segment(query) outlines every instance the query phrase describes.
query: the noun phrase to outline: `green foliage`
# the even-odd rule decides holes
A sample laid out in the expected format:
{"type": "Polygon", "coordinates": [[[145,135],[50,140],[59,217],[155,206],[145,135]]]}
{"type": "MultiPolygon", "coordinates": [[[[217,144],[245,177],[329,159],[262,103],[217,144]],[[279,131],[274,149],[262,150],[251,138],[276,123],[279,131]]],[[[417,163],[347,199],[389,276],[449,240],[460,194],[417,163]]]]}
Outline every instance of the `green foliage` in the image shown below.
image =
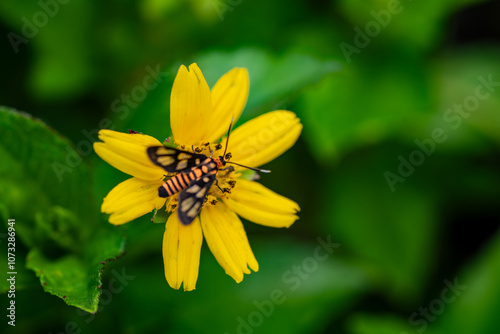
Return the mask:
{"type": "Polygon", "coordinates": [[[373,150],[371,154],[346,159],[342,166],[325,186],[332,190],[327,200],[333,204],[326,208],[324,215],[332,218],[327,221],[328,227],[341,243],[348,245],[357,262],[370,273],[375,284],[392,298],[403,304],[419,300],[420,292],[424,287],[430,272],[434,266],[432,256],[436,251],[435,243],[438,221],[435,197],[420,186],[399,187],[392,193],[384,177],[384,172],[393,168],[391,158],[397,156],[398,151],[381,148],[380,151],[373,150]]]}
{"type": "MultiPolygon", "coordinates": [[[[485,0],[435,1],[250,1],[156,0],[117,2],[6,1],[0,4],[0,30],[22,36],[27,21],[41,20],[44,4],[58,4],[58,12],[16,49],[4,38],[0,103],[23,109],[34,116],[1,107],[0,117],[0,248],[5,249],[7,219],[16,218],[16,328],[1,329],[2,333],[68,332],[183,333],[416,333],[496,333],[498,329],[500,254],[498,198],[500,186],[498,147],[500,140],[500,75],[497,20],[498,4],[485,0]],[[247,67],[251,79],[249,99],[238,125],[275,108],[295,111],[305,127],[295,147],[265,167],[274,171],[258,181],[300,204],[299,220],[288,229],[270,229],[243,221],[260,269],[237,284],[225,274],[204,244],[196,290],[190,293],[170,289],[163,274],[162,240],[167,213],[161,210],[119,227],[111,226],[100,212],[101,199],[117,184],[129,177],[98,158],[90,147],[101,127],[122,131],[135,130],[162,140],[170,136],[170,91],[180,64],[198,63],[210,87],[232,67],[247,67]],[[363,47],[356,43],[357,28],[364,32],[372,21],[381,26],[363,47]],[[316,250],[326,238],[339,245],[325,260],[318,258],[316,250]],[[455,282],[466,287],[444,302],[443,291],[455,282]],[[379,21],[392,3],[400,4],[385,26],[379,21]],[[442,130],[442,142],[433,140],[435,130],[442,130]],[[346,43],[357,50],[346,55],[346,43]],[[423,317],[422,309],[430,310],[432,317],[423,317]],[[151,88],[143,83],[152,76],[151,88]],[[128,280],[116,278],[126,272],[128,280]],[[392,187],[386,173],[393,175],[392,187]],[[123,234],[127,236],[126,255],[123,234]]],[[[11,288],[5,279],[0,281],[1,294],[11,288]]],[[[7,269],[7,258],[1,255],[0,266],[7,269]]]]}
{"type": "Polygon", "coordinates": [[[23,269],[23,245],[29,249],[25,267],[33,270],[40,278],[44,290],[65,299],[66,303],[79,307],[90,312],[95,312],[97,307],[102,266],[101,262],[115,258],[123,252],[123,237],[117,232],[109,229],[100,219],[97,207],[92,199],[90,183],[87,167],[68,142],[40,121],[26,114],[3,108],[0,111],[0,123],[2,130],[0,152],[3,162],[0,182],[0,186],[4,192],[0,204],[9,210],[4,216],[16,218],[17,262],[21,278],[30,277],[23,269]]]}
{"type": "Polygon", "coordinates": [[[500,325],[500,319],[498,319],[497,312],[500,307],[500,291],[496,279],[500,273],[500,246],[499,237],[497,234],[489,243],[485,245],[481,251],[476,257],[472,258],[469,264],[460,272],[456,278],[459,284],[463,287],[456,296],[456,302],[446,305],[447,311],[437,324],[437,328],[443,333],[469,333],[472,331],[479,334],[496,332],[500,325]],[[467,317],[462,316],[467,313],[467,317]]]}
{"type": "MultiPolygon", "coordinates": [[[[31,272],[25,268],[25,260],[24,256],[16,256],[16,265],[15,269],[18,274],[16,281],[16,290],[19,291],[36,286],[38,283],[34,276],[31,272]]],[[[7,242],[8,233],[7,235],[7,229],[4,229],[3,223],[0,227],[0,247],[7,247],[8,243],[7,242]]],[[[8,208],[4,204],[0,202],[0,217],[3,222],[7,222],[10,216],[8,212],[8,208]]],[[[4,279],[0,281],[0,293],[6,293],[10,288],[10,284],[8,280],[4,279]]],[[[0,264],[1,268],[8,268],[8,257],[3,255],[0,259],[0,264]]],[[[10,278],[7,274],[5,278],[10,278]]]]}
{"type": "Polygon", "coordinates": [[[406,1],[381,1],[377,0],[365,1],[356,0],[352,1],[342,0],[339,5],[340,10],[349,18],[352,23],[364,29],[367,23],[376,19],[375,16],[380,16],[388,23],[382,25],[384,38],[391,41],[397,48],[402,46],[414,49],[412,51],[426,50],[434,44],[442,37],[443,30],[443,22],[450,13],[466,5],[476,2],[480,2],[483,0],[468,0],[454,1],[450,0],[438,1],[422,1],[418,2],[406,1]]]}
{"type": "MultiPolygon", "coordinates": [[[[32,44],[39,56],[33,66],[29,84],[36,96],[51,99],[74,95],[82,91],[94,75],[91,61],[91,51],[81,42],[89,39],[92,25],[88,18],[93,12],[93,5],[89,2],[76,2],[68,5],[55,2],[48,6],[55,13],[45,25],[41,25],[44,21],[42,15],[38,14],[43,9],[38,2],[22,3],[14,2],[4,3],[0,5],[2,16],[15,27],[27,21],[18,21],[18,17],[23,17],[32,24],[26,29],[33,38],[32,44]],[[67,15],[57,15],[58,12],[65,12],[67,15]]],[[[30,39],[26,43],[22,43],[17,47],[21,53],[27,49],[30,39]]]]}
{"type": "MultiPolygon", "coordinates": [[[[348,152],[361,146],[382,141],[401,129],[407,128],[411,129],[412,123],[419,120],[429,108],[431,100],[427,79],[424,72],[420,70],[421,62],[402,53],[392,50],[385,53],[377,52],[377,57],[381,57],[378,65],[374,67],[364,59],[360,59],[355,68],[351,67],[339,75],[330,76],[315,87],[304,94],[300,110],[305,111],[299,115],[306,125],[304,130],[311,145],[311,149],[318,161],[332,163],[348,152]],[[391,92],[391,98],[388,98],[387,92],[391,92]]],[[[365,51],[370,54],[370,49],[365,51]]]]}
{"type": "MultiPolygon", "coordinates": [[[[127,294],[147,299],[150,303],[129,305],[124,311],[125,326],[133,331],[144,332],[152,330],[166,321],[170,323],[175,332],[184,333],[189,332],[204,333],[222,332],[236,333],[238,326],[248,326],[252,329],[261,333],[274,333],[281,331],[288,333],[302,333],[312,330],[320,330],[327,325],[332,316],[340,314],[353,304],[366,288],[367,281],[362,271],[334,259],[334,255],[322,260],[317,260],[317,268],[309,272],[301,268],[300,274],[293,271],[294,265],[309,268],[304,259],[314,257],[316,247],[320,247],[319,243],[302,242],[297,240],[284,240],[276,243],[269,239],[265,239],[258,242],[250,242],[259,262],[259,272],[245,277],[243,284],[237,284],[225,275],[223,271],[206,248],[202,249],[200,276],[195,293],[186,293],[165,288],[165,282],[162,275],[138,275],[127,289],[127,294]],[[135,314],[142,313],[148,321],[136,321],[135,314]],[[254,315],[262,311],[262,322],[254,315]],[[159,304],[164,305],[164,310],[159,310],[155,307],[159,304]],[[197,314],[197,319],[193,322],[193,314],[197,314]]],[[[137,263],[130,270],[137,273],[149,271],[148,264],[137,263]]],[[[126,298],[119,294],[118,299],[126,298]]],[[[328,253],[321,251],[322,256],[328,253]]]]}
{"type": "Polygon", "coordinates": [[[446,109],[452,108],[455,103],[464,104],[467,98],[475,95],[480,86],[479,92],[487,97],[478,101],[478,105],[471,111],[464,110],[468,115],[461,117],[461,122],[455,121],[451,124],[457,129],[449,129],[450,139],[444,145],[445,149],[458,150],[468,146],[474,146],[479,150],[482,144],[481,139],[485,138],[500,143],[500,135],[498,128],[500,121],[500,116],[497,111],[500,107],[499,83],[500,67],[497,60],[499,53],[498,48],[484,48],[480,50],[476,47],[471,47],[444,56],[436,61],[436,70],[434,79],[436,91],[440,92],[439,97],[439,105],[446,109]],[[484,82],[490,82],[486,87],[484,82]],[[477,133],[481,135],[478,139],[477,133]]]}
{"type": "Polygon", "coordinates": [[[102,284],[101,275],[106,260],[116,258],[123,250],[123,237],[110,228],[103,228],[89,240],[84,240],[86,244],[77,252],[68,253],[55,259],[45,256],[38,248],[34,248],[28,253],[27,260],[27,268],[33,270],[39,278],[42,285],[45,291],[64,299],[66,303],[80,308],[86,311],[95,313],[98,307],[102,284]]]}

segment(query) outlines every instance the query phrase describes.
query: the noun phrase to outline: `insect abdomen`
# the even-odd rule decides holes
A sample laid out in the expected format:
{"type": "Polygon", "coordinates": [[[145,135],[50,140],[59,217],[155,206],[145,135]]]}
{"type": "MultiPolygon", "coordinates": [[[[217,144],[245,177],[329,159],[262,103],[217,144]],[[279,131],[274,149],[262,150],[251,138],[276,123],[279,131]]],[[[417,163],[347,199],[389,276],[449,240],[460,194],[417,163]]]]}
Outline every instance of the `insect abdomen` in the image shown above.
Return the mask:
{"type": "Polygon", "coordinates": [[[196,168],[192,170],[188,173],[179,173],[174,176],[170,179],[163,183],[158,189],[160,197],[168,197],[173,195],[187,188],[190,183],[195,180],[198,179],[204,175],[209,171],[204,164],[200,167],[196,168]]]}

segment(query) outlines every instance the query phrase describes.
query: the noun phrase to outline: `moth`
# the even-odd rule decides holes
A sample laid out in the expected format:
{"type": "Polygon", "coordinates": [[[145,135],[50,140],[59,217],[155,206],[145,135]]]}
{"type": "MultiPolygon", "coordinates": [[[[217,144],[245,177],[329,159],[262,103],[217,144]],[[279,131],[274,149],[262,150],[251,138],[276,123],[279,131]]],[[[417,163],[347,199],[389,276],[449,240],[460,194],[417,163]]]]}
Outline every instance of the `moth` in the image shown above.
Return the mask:
{"type": "MultiPolygon", "coordinates": [[[[230,167],[222,168],[227,164],[232,164],[260,172],[269,173],[271,171],[244,166],[237,163],[227,161],[231,155],[227,151],[233,120],[231,120],[228,132],[226,144],[223,155],[216,158],[212,158],[213,152],[210,148],[210,157],[196,152],[193,146],[191,152],[164,146],[155,146],[147,148],[147,153],[151,161],[162,168],[169,173],[177,173],[161,185],[158,190],[159,196],[165,198],[180,192],[178,200],[179,204],[177,210],[180,222],[184,225],[189,225],[199,213],[207,197],[210,188],[215,181],[218,187],[216,175],[218,171],[226,169],[230,167]]],[[[223,193],[225,191],[219,187],[223,193]]]]}

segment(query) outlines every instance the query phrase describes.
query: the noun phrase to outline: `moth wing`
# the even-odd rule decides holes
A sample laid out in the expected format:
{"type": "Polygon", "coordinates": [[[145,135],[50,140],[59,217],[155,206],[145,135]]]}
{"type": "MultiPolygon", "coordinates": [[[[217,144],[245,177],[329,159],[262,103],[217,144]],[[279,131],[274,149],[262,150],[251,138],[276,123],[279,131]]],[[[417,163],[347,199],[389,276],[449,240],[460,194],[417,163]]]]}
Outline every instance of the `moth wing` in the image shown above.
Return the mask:
{"type": "Polygon", "coordinates": [[[211,175],[205,175],[196,180],[193,180],[186,189],[183,190],[179,195],[178,215],[180,222],[184,225],[189,225],[199,213],[210,188],[216,178],[216,174],[215,173],[211,175]]]}
{"type": "Polygon", "coordinates": [[[147,147],[147,152],[148,156],[153,163],[161,167],[165,170],[170,173],[180,172],[181,171],[190,169],[197,166],[205,160],[206,156],[202,154],[198,154],[180,150],[173,148],[162,146],[147,147]]]}

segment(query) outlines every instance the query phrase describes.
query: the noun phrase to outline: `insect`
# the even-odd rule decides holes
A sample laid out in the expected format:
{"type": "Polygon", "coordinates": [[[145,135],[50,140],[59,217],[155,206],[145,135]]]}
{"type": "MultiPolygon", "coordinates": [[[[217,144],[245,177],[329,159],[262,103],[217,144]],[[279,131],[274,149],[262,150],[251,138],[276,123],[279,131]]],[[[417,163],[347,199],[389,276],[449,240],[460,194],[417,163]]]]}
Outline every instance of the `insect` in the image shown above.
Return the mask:
{"type": "MultiPolygon", "coordinates": [[[[228,137],[223,155],[216,158],[212,158],[213,152],[210,148],[210,157],[196,152],[192,146],[193,153],[179,149],[162,146],[155,146],[147,148],[147,153],[152,162],[161,167],[169,173],[178,173],[166,181],[159,187],[158,192],[160,197],[168,197],[180,192],[178,200],[179,204],[177,209],[180,222],[185,225],[189,225],[199,213],[204,202],[207,197],[210,188],[215,181],[218,187],[216,174],[220,170],[225,170],[224,166],[229,163],[253,170],[266,173],[271,171],[244,166],[233,162],[226,161],[231,157],[230,153],[226,154],[233,121],[231,119],[227,137],[228,137]]],[[[226,191],[219,187],[222,192],[226,191]]]]}

